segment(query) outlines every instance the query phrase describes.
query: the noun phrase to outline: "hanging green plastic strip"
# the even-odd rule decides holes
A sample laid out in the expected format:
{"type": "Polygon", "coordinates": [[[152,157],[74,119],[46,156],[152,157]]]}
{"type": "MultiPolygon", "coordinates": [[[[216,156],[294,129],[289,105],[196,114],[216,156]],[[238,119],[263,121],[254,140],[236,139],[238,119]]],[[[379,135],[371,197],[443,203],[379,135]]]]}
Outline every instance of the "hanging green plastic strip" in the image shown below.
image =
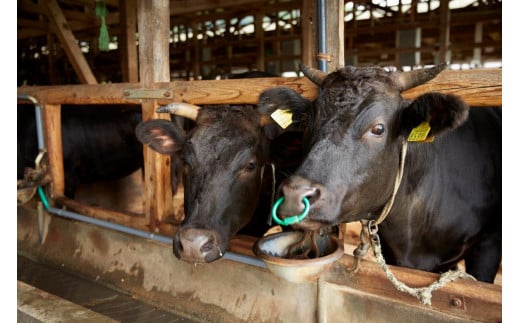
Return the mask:
{"type": "Polygon", "coordinates": [[[310,208],[310,204],[307,198],[303,196],[302,202],[304,203],[305,207],[302,213],[298,215],[294,215],[286,218],[282,220],[277,216],[277,210],[279,206],[283,203],[284,199],[283,195],[282,197],[281,197],[277,200],[273,206],[272,211],[272,217],[275,221],[277,223],[284,226],[292,225],[301,221],[306,217],[308,213],[310,208]]]}
{"type": "Polygon", "coordinates": [[[106,4],[104,0],[98,0],[100,1],[96,1],[96,6],[95,11],[97,16],[99,16],[101,20],[101,25],[99,39],[99,49],[102,51],[109,51],[109,36],[107,27],[106,22],[106,17],[108,13],[108,11],[106,7],[106,4]]]}

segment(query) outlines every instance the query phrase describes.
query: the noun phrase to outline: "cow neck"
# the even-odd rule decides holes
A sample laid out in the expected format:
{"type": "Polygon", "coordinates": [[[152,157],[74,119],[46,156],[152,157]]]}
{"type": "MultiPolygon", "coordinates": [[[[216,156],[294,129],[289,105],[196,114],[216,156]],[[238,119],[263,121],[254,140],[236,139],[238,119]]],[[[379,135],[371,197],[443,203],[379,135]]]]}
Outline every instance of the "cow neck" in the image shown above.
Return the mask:
{"type": "Polygon", "coordinates": [[[360,243],[353,253],[354,255],[354,262],[352,268],[348,269],[349,272],[353,272],[357,271],[360,258],[364,257],[373,239],[379,241],[379,237],[377,236],[378,226],[388,215],[392,207],[403,176],[405,160],[407,149],[407,141],[403,140],[398,170],[396,176],[392,194],[387,202],[377,220],[370,220],[364,219],[360,221],[362,225],[360,235],[360,243]]]}
{"type": "Polygon", "coordinates": [[[395,198],[401,182],[404,170],[404,167],[407,150],[407,141],[403,140],[399,165],[398,171],[395,179],[394,186],[392,194],[387,202],[384,207],[378,219],[374,223],[376,226],[385,220],[391,209],[394,203],[395,198]]]}

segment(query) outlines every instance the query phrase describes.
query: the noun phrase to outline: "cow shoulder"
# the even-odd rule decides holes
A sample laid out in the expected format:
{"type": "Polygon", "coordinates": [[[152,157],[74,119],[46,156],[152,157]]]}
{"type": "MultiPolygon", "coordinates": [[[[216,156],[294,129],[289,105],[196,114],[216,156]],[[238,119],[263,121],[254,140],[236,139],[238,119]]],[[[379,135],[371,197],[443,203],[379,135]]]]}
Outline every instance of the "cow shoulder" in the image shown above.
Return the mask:
{"type": "Polygon", "coordinates": [[[182,130],[176,126],[173,122],[162,119],[155,119],[142,122],[137,126],[135,131],[138,139],[141,143],[148,146],[155,151],[166,155],[170,155],[182,149],[182,147],[185,141],[185,136],[182,130]]]}
{"type": "Polygon", "coordinates": [[[415,99],[407,106],[402,109],[399,118],[399,128],[402,134],[407,135],[416,127],[424,121],[428,122],[431,128],[430,135],[436,136],[456,128],[463,124],[468,119],[469,107],[460,97],[454,95],[431,92],[422,95],[415,99]]]}

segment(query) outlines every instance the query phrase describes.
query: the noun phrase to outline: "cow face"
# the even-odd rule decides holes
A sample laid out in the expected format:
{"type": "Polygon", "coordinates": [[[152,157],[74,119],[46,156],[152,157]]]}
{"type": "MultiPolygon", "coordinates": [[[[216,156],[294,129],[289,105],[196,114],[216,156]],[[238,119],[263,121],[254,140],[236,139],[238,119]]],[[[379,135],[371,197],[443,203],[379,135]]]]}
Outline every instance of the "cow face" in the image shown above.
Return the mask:
{"type": "MultiPolygon", "coordinates": [[[[436,93],[426,94],[411,102],[403,99],[399,92],[429,80],[442,70],[443,65],[429,70],[415,71],[410,74],[388,72],[381,68],[365,68],[345,67],[327,75],[314,71],[304,71],[308,77],[320,85],[320,92],[308,114],[308,131],[306,135],[308,152],[304,161],[292,177],[280,186],[285,201],[278,208],[278,216],[282,218],[302,213],[305,206],[302,201],[305,196],[310,203],[309,213],[303,220],[293,226],[301,229],[314,230],[324,226],[376,217],[391,195],[398,170],[403,141],[415,127],[425,120],[431,125],[430,135],[439,136],[444,132],[461,124],[467,118],[468,108],[458,97],[436,93]]],[[[269,96],[269,90],[263,94],[269,96]]]]}
{"type": "Polygon", "coordinates": [[[222,257],[227,248],[229,239],[249,222],[255,211],[260,193],[263,166],[268,160],[269,139],[278,134],[282,128],[272,123],[268,108],[261,113],[250,106],[243,107],[201,107],[195,119],[196,125],[186,134],[172,122],[165,120],[152,120],[144,122],[136,128],[136,134],[139,140],[159,153],[178,155],[184,162],[184,203],[185,219],[174,237],[174,253],[178,258],[190,262],[210,262],[222,257]]]}

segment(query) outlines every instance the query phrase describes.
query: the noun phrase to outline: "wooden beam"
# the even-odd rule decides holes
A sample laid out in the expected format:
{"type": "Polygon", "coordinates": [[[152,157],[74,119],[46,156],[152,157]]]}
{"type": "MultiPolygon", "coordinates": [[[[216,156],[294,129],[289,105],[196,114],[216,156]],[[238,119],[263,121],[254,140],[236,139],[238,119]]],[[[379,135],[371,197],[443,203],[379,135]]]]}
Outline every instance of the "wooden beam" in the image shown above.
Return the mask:
{"type": "MultiPolygon", "coordinates": [[[[170,78],[169,57],[169,0],[138,0],[139,63],[139,69],[140,83],[143,88],[153,87],[155,82],[169,82],[170,78]]],[[[173,206],[173,194],[171,188],[171,160],[170,156],[161,155],[144,145],[145,209],[145,214],[149,221],[151,230],[155,230],[158,224],[168,216],[175,216],[173,206]]],[[[158,104],[154,99],[142,101],[143,120],[156,119],[170,119],[169,114],[159,114],[154,111],[158,104]]]]}
{"type": "MultiPolygon", "coordinates": [[[[156,100],[160,105],[175,101],[181,101],[193,104],[256,104],[260,93],[269,88],[280,86],[292,88],[306,98],[314,99],[318,92],[316,85],[304,77],[284,78],[266,78],[230,80],[175,81],[155,83],[149,89],[161,89],[173,92],[173,96],[156,100]]],[[[502,69],[496,69],[477,69],[457,71],[453,70],[446,70],[440,73],[436,78],[425,84],[409,90],[403,93],[403,97],[411,99],[428,91],[436,91],[458,95],[472,106],[502,106],[502,69]]],[[[39,86],[24,86],[18,87],[18,94],[24,94],[33,96],[41,102],[60,104],[120,104],[131,103],[138,104],[143,100],[126,98],[125,91],[142,88],[140,84],[118,83],[117,84],[89,85],[39,86]]]]}
{"type": "Polygon", "coordinates": [[[138,83],[138,61],[136,41],[137,21],[137,4],[136,0],[119,0],[120,15],[121,21],[119,25],[120,29],[119,38],[119,46],[121,61],[122,81],[125,82],[138,83]]]}
{"type": "Polygon", "coordinates": [[[97,84],[96,79],[89,66],[79,46],[78,45],[69,25],[56,0],[46,0],[45,3],[47,10],[46,14],[52,28],[58,37],[80,81],[80,82],[88,84],[97,84]]]}

